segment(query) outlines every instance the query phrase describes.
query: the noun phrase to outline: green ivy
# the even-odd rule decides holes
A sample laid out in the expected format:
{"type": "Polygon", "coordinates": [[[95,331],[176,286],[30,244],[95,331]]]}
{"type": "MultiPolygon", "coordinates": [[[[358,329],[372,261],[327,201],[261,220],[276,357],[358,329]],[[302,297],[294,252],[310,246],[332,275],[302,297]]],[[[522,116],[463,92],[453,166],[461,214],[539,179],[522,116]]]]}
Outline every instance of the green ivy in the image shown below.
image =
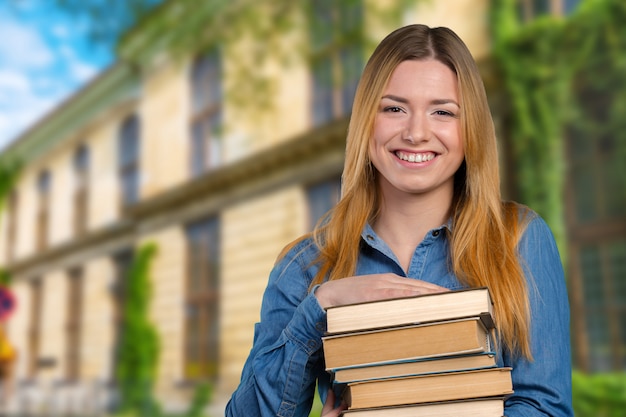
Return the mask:
{"type": "Polygon", "coordinates": [[[4,206],[6,200],[14,186],[18,176],[21,170],[21,163],[2,157],[0,160],[0,211],[4,206]]]}
{"type": "Polygon", "coordinates": [[[624,153],[626,97],[626,3],[621,0],[584,0],[577,10],[568,17],[541,16],[528,23],[519,21],[516,0],[493,0],[492,4],[491,23],[494,42],[494,59],[501,75],[508,104],[508,127],[512,154],[516,165],[516,183],[519,187],[519,199],[537,211],[544,217],[553,230],[562,254],[566,256],[564,191],[566,170],[565,139],[567,134],[588,135],[589,140],[610,132],[620,153],[624,153]],[[589,96],[601,97],[601,103],[589,103],[589,96]],[[598,105],[607,112],[598,115],[598,105]]]}
{"type": "Polygon", "coordinates": [[[202,417],[204,409],[211,400],[212,394],[212,386],[207,383],[197,385],[188,408],[183,414],[175,414],[163,413],[161,405],[154,395],[153,389],[157,374],[157,369],[160,350],[160,340],[155,327],[149,318],[149,307],[152,295],[150,279],[150,268],[152,260],[157,252],[157,246],[151,242],[140,247],[133,261],[125,289],[125,302],[123,312],[119,358],[116,370],[116,374],[120,391],[120,404],[117,415],[128,417],[202,417]]]}
{"type": "Polygon", "coordinates": [[[159,339],[155,328],[149,318],[149,305],[151,297],[151,288],[149,276],[150,263],[156,252],[156,246],[152,244],[146,244],[138,250],[125,286],[125,298],[123,312],[120,344],[116,375],[120,391],[120,413],[136,412],[142,416],[154,416],[160,414],[159,407],[153,397],[153,385],[156,375],[159,351],[159,339]]]}

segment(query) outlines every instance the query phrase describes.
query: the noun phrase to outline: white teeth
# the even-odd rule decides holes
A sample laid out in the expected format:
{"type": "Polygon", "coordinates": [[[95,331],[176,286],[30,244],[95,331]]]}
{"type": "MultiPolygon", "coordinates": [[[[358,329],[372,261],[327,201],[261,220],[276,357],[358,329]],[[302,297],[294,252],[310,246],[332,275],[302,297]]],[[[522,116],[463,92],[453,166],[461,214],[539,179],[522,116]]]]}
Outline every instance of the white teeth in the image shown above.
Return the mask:
{"type": "Polygon", "coordinates": [[[425,162],[432,160],[434,158],[434,154],[430,153],[424,154],[419,154],[411,153],[409,154],[401,152],[397,152],[396,155],[401,159],[405,161],[418,163],[425,162]]]}

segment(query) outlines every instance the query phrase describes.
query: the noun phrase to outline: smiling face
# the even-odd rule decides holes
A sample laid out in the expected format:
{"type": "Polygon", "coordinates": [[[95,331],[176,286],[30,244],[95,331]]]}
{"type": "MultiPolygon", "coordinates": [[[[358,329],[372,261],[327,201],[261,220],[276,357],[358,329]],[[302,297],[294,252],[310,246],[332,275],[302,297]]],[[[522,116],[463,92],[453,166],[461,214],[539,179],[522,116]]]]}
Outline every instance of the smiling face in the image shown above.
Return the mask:
{"type": "Polygon", "coordinates": [[[393,72],[380,100],[374,123],[373,136],[370,142],[370,157],[373,164],[379,172],[378,179],[383,198],[387,200],[393,195],[404,194],[437,196],[449,202],[452,198],[454,185],[454,175],[464,160],[463,144],[460,132],[460,105],[457,76],[447,66],[434,59],[426,60],[410,60],[400,63],[393,72]]]}

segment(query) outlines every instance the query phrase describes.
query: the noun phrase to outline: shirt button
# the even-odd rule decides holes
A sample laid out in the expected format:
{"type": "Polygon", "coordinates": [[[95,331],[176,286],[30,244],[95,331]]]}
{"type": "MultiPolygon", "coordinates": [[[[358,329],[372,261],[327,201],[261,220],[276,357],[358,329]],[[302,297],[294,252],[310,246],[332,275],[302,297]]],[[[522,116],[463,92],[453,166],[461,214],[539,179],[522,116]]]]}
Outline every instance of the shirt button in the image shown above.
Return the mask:
{"type": "Polygon", "coordinates": [[[432,232],[432,236],[434,237],[438,237],[440,233],[440,231],[438,230],[436,230],[432,232]]]}
{"type": "Polygon", "coordinates": [[[315,349],[317,345],[317,344],[315,340],[309,340],[308,343],[308,347],[312,349],[315,349]]]}
{"type": "Polygon", "coordinates": [[[373,241],[374,239],[375,238],[371,235],[369,234],[366,236],[368,240],[373,241]]]}
{"type": "Polygon", "coordinates": [[[326,329],[326,327],[324,323],[322,322],[317,322],[315,326],[316,330],[318,330],[320,332],[324,332],[326,329]]]}

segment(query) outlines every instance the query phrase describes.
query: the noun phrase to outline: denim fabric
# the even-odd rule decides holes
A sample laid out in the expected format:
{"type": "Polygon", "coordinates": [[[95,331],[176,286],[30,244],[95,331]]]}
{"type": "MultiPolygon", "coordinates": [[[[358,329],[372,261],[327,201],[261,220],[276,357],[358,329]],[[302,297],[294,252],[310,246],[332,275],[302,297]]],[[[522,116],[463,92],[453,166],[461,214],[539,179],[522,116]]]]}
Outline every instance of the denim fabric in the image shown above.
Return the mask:
{"type": "MultiPolygon", "coordinates": [[[[255,325],[254,343],[243,370],[239,387],[233,394],[226,408],[226,417],[278,416],[283,417],[307,417],[312,403],[317,380],[323,401],[330,384],[330,376],[325,372],[321,339],[326,329],[326,317],[309,286],[318,269],[311,263],[318,254],[312,241],[304,241],[290,251],[272,270],[262,303],[260,322],[255,325]]],[[[551,232],[543,220],[535,215],[528,226],[518,247],[528,281],[530,304],[532,310],[531,343],[534,361],[513,358],[505,351],[498,352],[499,366],[511,366],[514,394],[505,401],[505,413],[508,417],[531,416],[572,416],[570,339],[569,334],[569,307],[561,261],[551,232]]],[[[448,255],[447,226],[432,230],[416,249],[407,274],[405,273],[391,250],[374,232],[371,227],[366,226],[362,234],[361,254],[357,268],[357,275],[387,272],[431,282],[453,290],[463,287],[449,269],[448,255]]]]}

